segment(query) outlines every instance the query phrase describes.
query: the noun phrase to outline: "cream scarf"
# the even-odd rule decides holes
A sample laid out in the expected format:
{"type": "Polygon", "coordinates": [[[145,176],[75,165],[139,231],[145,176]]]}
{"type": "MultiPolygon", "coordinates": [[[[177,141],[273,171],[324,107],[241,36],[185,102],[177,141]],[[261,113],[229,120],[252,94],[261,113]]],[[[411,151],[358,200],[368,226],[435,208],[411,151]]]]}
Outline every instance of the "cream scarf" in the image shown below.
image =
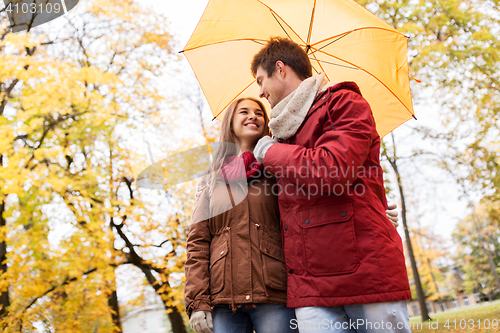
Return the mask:
{"type": "Polygon", "coordinates": [[[295,135],[309,111],[318,93],[325,90],[335,83],[329,83],[325,77],[324,72],[305,80],[291,93],[277,104],[272,110],[270,115],[271,119],[269,123],[269,127],[274,137],[280,139],[286,140],[295,135]]]}

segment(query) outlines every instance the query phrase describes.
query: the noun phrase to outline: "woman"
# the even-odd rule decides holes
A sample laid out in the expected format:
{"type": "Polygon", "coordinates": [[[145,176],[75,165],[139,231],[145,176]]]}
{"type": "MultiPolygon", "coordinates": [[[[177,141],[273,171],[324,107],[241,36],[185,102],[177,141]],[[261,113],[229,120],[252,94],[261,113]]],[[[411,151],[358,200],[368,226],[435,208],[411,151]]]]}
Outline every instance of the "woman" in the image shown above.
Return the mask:
{"type": "Polygon", "coordinates": [[[232,103],[223,119],[220,138],[221,145],[215,154],[211,171],[203,178],[206,185],[196,205],[187,244],[185,303],[191,326],[197,332],[202,332],[229,333],[250,333],[255,329],[256,333],[269,333],[292,332],[289,321],[295,318],[293,309],[286,307],[286,273],[281,240],[279,211],[274,178],[266,176],[260,163],[256,161],[252,153],[257,141],[263,136],[269,134],[267,113],[261,102],[252,98],[242,98],[232,103]]]}

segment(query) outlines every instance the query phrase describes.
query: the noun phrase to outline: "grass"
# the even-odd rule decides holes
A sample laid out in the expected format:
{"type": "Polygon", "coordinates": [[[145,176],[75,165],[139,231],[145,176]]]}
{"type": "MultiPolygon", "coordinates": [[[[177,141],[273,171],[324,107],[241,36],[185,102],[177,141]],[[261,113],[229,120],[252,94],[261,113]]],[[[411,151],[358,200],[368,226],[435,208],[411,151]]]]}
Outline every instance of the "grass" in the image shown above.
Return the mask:
{"type": "Polygon", "coordinates": [[[410,319],[411,328],[412,332],[419,333],[435,332],[436,333],[468,332],[473,333],[500,332],[500,302],[495,302],[483,303],[478,305],[463,307],[457,310],[452,310],[444,312],[429,314],[433,321],[427,322],[422,322],[420,317],[414,317],[410,319]]]}

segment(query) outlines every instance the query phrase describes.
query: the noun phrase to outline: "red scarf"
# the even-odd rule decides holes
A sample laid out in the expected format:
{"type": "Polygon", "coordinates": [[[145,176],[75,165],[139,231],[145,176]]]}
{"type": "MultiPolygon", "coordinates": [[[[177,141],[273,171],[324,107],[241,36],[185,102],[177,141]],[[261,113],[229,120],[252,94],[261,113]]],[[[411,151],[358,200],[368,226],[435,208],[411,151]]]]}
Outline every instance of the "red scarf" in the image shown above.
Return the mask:
{"type": "Polygon", "coordinates": [[[257,161],[253,153],[249,152],[245,152],[238,156],[228,156],[225,160],[221,169],[219,172],[219,176],[227,182],[235,182],[245,180],[260,174],[263,169],[263,165],[257,161]]]}

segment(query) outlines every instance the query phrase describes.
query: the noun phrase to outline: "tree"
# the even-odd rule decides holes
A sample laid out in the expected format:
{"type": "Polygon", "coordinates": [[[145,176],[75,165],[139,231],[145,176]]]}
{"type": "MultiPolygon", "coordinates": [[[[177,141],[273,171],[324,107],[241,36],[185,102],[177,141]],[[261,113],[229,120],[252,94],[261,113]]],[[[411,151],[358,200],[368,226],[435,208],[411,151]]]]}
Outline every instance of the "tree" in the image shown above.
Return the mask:
{"type": "Polygon", "coordinates": [[[455,231],[452,236],[454,240],[458,243],[457,263],[462,269],[465,275],[465,280],[463,284],[463,289],[467,292],[471,293],[480,292],[487,295],[491,298],[500,290],[500,283],[498,275],[498,265],[500,261],[500,226],[498,216],[499,211],[498,206],[488,198],[484,198],[466,218],[458,224],[455,231]]]}
{"type": "MultiPolygon", "coordinates": [[[[163,98],[153,78],[162,76],[167,61],[175,61],[176,57],[171,56],[171,38],[165,27],[165,18],[144,10],[134,1],[81,1],[77,9],[69,15],[64,26],[51,30],[29,28],[27,33],[14,34],[3,11],[0,56],[4,65],[0,66],[0,142],[3,148],[1,156],[0,203],[1,223],[0,256],[4,259],[0,281],[4,332],[33,330],[35,322],[41,323],[46,329],[76,332],[98,331],[103,332],[120,331],[114,274],[114,268],[127,262],[114,247],[117,231],[131,205],[138,208],[146,206],[144,202],[112,195],[118,184],[128,185],[131,180],[121,175],[115,166],[124,161],[113,159],[119,149],[120,129],[157,112],[163,98]],[[71,230],[56,245],[50,240],[55,224],[70,226],[71,230]]],[[[159,278],[150,282],[163,281],[166,307],[181,320],[177,296],[168,290],[164,270],[159,278]]],[[[174,332],[184,332],[184,328],[173,322],[174,332]]],[[[147,260],[134,263],[141,267],[147,267],[147,260]]]]}
{"type": "MultiPolygon", "coordinates": [[[[3,236],[0,242],[0,279],[7,271],[7,265],[6,261],[7,249],[7,244],[3,236]]],[[[0,293],[0,318],[4,318],[7,313],[7,309],[10,307],[10,300],[7,288],[5,286],[0,293]]],[[[0,230],[5,230],[6,225],[6,221],[4,217],[5,205],[5,200],[3,197],[0,202],[0,230]]],[[[0,166],[2,165],[1,161],[3,156],[3,154],[0,158],[0,166]]]]}
{"type": "Polygon", "coordinates": [[[414,282],[421,311],[422,321],[426,321],[431,320],[426,304],[426,300],[422,286],[419,272],[413,249],[413,247],[407,222],[406,207],[406,203],[401,175],[400,175],[397,162],[398,158],[396,151],[396,146],[393,134],[391,132],[392,142],[392,146],[390,149],[382,140],[382,156],[388,161],[396,176],[397,184],[400,196],[401,205],[402,211],[401,215],[404,229],[407,253],[410,260],[413,274],[413,282],[414,282]]]}
{"type": "Polygon", "coordinates": [[[446,279],[447,288],[449,292],[451,297],[456,298],[457,298],[458,294],[464,291],[464,281],[460,275],[460,273],[457,267],[451,267],[450,271],[446,279]]]}
{"type": "Polygon", "coordinates": [[[448,263],[446,260],[448,253],[445,247],[445,241],[441,236],[434,234],[426,228],[414,228],[411,232],[414,248],[415,259],[419,270],[423,290],[427,300],[442,302],[447,295],[448,291],[446,286],[444,274],[448,263]]]}

